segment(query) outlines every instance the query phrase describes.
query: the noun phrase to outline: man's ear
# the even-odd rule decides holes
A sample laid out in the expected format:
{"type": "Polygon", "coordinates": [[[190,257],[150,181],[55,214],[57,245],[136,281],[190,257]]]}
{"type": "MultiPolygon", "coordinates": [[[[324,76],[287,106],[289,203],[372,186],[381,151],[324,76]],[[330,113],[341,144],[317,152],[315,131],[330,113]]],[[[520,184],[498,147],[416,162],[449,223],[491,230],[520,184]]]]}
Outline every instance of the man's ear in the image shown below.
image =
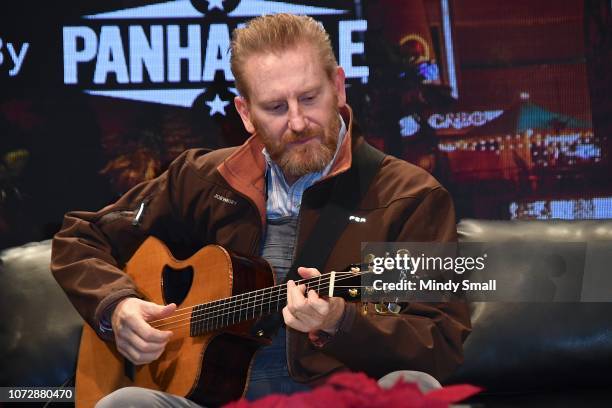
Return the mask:
{"type": "Polygon", "coordinates": [[[247,132],[251,134],[255,133],[255,128],[251,120],[251,118],[247,100],[242,96],[236,96],[234,99],[234,103],[237,110],[243,122],[243,124],[247,132]]]}
{"type": "Polygon", "coordinates": [[[338,98],[338,108],[342,107],[346,105],[346,98],[345,77],[345,73],[342,67],[338,66],[335,74],[333,79],[337,94],[338,98]]]}

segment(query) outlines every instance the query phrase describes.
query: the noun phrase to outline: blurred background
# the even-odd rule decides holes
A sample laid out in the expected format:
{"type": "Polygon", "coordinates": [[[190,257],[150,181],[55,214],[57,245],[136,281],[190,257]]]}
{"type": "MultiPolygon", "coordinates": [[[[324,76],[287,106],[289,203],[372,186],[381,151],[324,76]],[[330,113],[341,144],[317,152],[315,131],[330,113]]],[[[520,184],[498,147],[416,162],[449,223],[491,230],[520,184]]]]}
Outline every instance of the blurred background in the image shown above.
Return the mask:
{"type": "Polygon", "coordinates": [[[241,144],[248,137],[232,104],[235,91],[227,50],[232,29],[261,13],[288,12],[312,15],[327,28],[340,63],[347,73],[349,102],[368,141],[383,150],[431,171],[452,193],[459,218],[512,219],[612,219],[612,164],[610,159],[612,131],[612,2],[608,0],[409,0],[349,1],[183,0],[169,1],[118,0],[60,1],[39,3],[11,2],[3,5],[0,14],[0,248],[51,237],[58,230],[64,213],[72,209],[94,210],[108,204],[137,183],[160,174],[182,150],[193,147],[217,148],[241,144]]]}

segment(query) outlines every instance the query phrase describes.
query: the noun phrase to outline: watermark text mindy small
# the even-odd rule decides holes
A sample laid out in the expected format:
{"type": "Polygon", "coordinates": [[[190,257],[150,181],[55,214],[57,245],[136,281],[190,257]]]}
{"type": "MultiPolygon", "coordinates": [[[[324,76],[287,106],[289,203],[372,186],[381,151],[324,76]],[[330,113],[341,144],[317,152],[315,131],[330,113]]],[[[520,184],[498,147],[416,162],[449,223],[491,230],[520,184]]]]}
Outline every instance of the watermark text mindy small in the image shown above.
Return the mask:
{"type": "Polygon", "coordinates": [[[397,282],[385,282],[381,279],[373,280],[372,289],[379,291],[440,291],[457,293],[460,289],[463,291],[495,291],[497,283],[496,279],[491,279],[485,282],[472,282],[466,279],[459,282],[455,282],[451,280],[445,281],[438,281],[434,279],[424,279],[417,282],[411,280],[403,279],[397,282]]]}

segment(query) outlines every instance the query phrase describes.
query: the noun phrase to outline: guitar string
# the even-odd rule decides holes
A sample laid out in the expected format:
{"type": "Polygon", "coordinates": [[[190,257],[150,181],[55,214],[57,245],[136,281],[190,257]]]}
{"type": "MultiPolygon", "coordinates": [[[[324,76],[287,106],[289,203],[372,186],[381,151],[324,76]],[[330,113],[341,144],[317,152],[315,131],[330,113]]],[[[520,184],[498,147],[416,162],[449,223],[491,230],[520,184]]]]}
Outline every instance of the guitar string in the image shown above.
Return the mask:
{"type": "MultiPolygon", "coordinates": [[[[198,322],[215,317],[226,315],[218,313],[230,310],[232,314],[257,307],[257,301],[259,296],[249,296],[245,298],[242,295],[243,299],[217,304],[219,301],[193,306],[189,312],[178,315],[174,315],[164,319],[159,319],[156,323],[166,320],[164,323],[152,325],[154,327],[160,327],[178,322],[191,320],[195,322],[198,322]],[[175,320],[171,320],[181,316],[187,316],[186,318],[175,320]],[[198,306],[206,306],[198,310],[193,310],[198,306]],[[246,301],[246,308],[243,307],[246,301]],[[251,305],[252,299],[254,303],[251,305]]],[[[280,302],[280,300],[287,300],[284,295],[281,299],[281,294],[286,294],[286,284],[265,288],[266,289],[273,289],[268,295],[270,301],[260,304],[262,311],[264,305],[269,305],[280,302]],[[272,296],[277,296],[274,300],[272,296]]],[[[318,290],[321,290],[321,279],[315,277],[300,281],[312,280],[312,284],[308,289],[315,287],[315,282],[318,290]]],[[[357,274],[351,272],[341,273],[346,276],[337,278],[336,281],[348,279],[364,273],[357,274]]],[[[261,294],[261,299],[263,302],[265,294],[261,294]]],[[[221,300],[233,298],[229,297],[221,300]]],[[[322,289],[328,289],[328,286],[322,289]]],[[[326,284],[325,279],[323,284],[326,284]]]]}
{"type": "MultiPolygon", "coordinates": [[[[245,320],[249,320],[255,318],[255,316],[249,318],[249,309],[253,309],[253,313],[256,313],[257,307],[262,306],[257,317],[271,313],[273,309],[269,308],[267,312],[262,313],[266,305],[277,304],[283,303],[283,308],[286,304],[287,296],[279,297],[278,298],[269,302],[258,304],[254,303],[249,306],[224,313],[211,316],[205,316],[201,314],[194,314],[193,318],[191,317],[170,321],[157,325],[151,326],[157,329],[164,330],[171,330],[194,323],[205,322],[208,320],[221,318],[222,322],[224,317],[238,314],[238,321],[232,320],[232,323],[229,323],[229,317],[223,327],[238,323],[245,320]],[[173,327],[161,329],[164,326],[170,326],[176,323],[180,323],[182,322],[189,322],[173,327]],[[242,318],[242,312],[245,312],[245,318],[242,318]]],[[[359,286],[349,285],[351,286],[334,285],[334,288],[366,288],[370,286],[359,286]]],[[[208,314],[213,314],[220,311],[215,309],[208,314]]],[[[224,312],[231,308],[227,308],[222,311],[224,312]]],[[[322,290],[329,289],[329,286],[325,288],[322,290]]]]}
{"type": "MultiPolygon", "coordinates": [[[[174,327],[166,328],[166,330],[171,330],[192,324],[200,324],[203,322],[210,322],[213,318],[217,322],[212,326],[217,326],[219,319],[224,326],[229,325],[229,316],[238,314],[239,322],[248,318],[250,309],[253,309],[253,317],[258,306],[261,313],[266,305],[279,304],[286,301],[286,291],[277,291],[275,300],[270,293],[270,301],[263,303],[257,304],[257,298],[252,305],[248,302],[246,308],[237,305],[228,307],[219,308],[220,305],[213,306],[210,310],[198,310],[190,317],[177,320],[173,320],[157,325],[152,326],[157,328],[165,326],[169,326],[178,323],[187,322],[174,327]],[[224,316],[228,316],[227,320],[228,324],[223,323],[224,316]],[[245,319],[242,319],[242,312],[245,312],[245,319]]],[[[310,286],[309,289],[315,288],[319,291],[329,289],[330,285],[326,281],[310,286]]],[[[359,275],[354,273],[345,273],[351,276],[340,277],[335,280],[336,282],[348,279],[359,275]]],[[[164,320],[171,320],[174,316],[164,320]]],[[[349,287],[362,287],[360,286],[346,286],[349,287]]],[[[361,272],[360,275],[369,272],[361,272]]],[[[268,311],[272,311],[269,307],[268,311]]],[[[208,331],[208,323],[206,326],[208,331]]]]}
{"type": "MultiPolygon", "coordinates": [[[[257,305],[253,305],[253,317],[249,318],[249,310],[252,307],[248,307],[245,309],[235,310],[210,317],[205,317],[199,316],[199,318],[188,321],[191,319],[184,319],[167,323],[156,327],[169,326],[164,330],[175,330],[179,328],[196,324],[195,328],[196,334],[201,334],[201,333],[218,329],[232,325],[250,319],[255,318],[257,305]],[[229,322],[230,316],[234,316],[232,319],[232,323],[229,322]],[[243,318],[242,312],[246,311],[243,318]],[[178,323],[178,325],[174,326],[171,325],[178,323]],[[237,318],[236,322],[236,314],[238,314],[237,318]],[[206,323],[205,327],[202,323],[206,323]],[[187,321],[184,323],[180,322],[187,321]]],[[[274,301],[265,304],[271,304],[275,303],[278,305],[282,301],[284,306],[287,297],[283,295],[274,301]]],[[[260,312],[263,310],[263,307],[260,312]]]]}
{"type": "MultiPolygon", "coordinates": [[[[257,306],[258,297],[261,297],[262,302],[267,295],[271,301],[273,296],[280,300],[280,293],[286,293],[286,284],[264,288],[259,290],[222,299],[207,303],[197,305],[187,308],[189,311],[185,313],[177,314],[161,319],[149,322],[153,327],[160,327],[168,324],[174,321],[182,321],[180,320],[171,320],[183,316],[187,316],[187,318],[181,320],[188,320],[192,318],[206,316],[227,310],[232,309],[232,312],[237,312],[239,307],[243,307],[246,302],[247,309],[252,307],[250,302],[254,299],[253,306],[257,306]],[[251,293],[261,292],[263,293],[253,296],[251,293]],[[157,324],[165,320],[169,321],[161,324],[157,324]],[[262,292],[266,290],[270,293],[262,292]],[[199,307],[201,309],[193,311],[199,307]]],[[[316,284],[320,286],[322,280],[325,281],[324,277],[332,273],[319,276],[298,281],[298,284],[303,285],[316,284]]],[[[340,280],[349,279],[363,274],[367,272],[353,273],[355,272],[339,272],[340,276],[335,279],[340,280]]],[[[264,304],[270,304],[275,302],[273,301],[264,304]]]]}
{"type": "MultiPolygon", "coordinates": [[[[257,290],[235,295],[228,297],[214,300],[209,302],[177,309],[176,308],[175,313],[181,311],[186,310],[190,311],[194,307],[199,306],[203,306],[214,303],[233,299],[234,298],[242,298],[246,296],[260,296],[256,293],[263,292],[273,289],[280,288],[284,290],[286,287],[286,283],[278,285],[257,289],[257,290]]],[[[315,277],[302,279],[294,281],[296,285],[307,284],[311,281],[319,281],[320,279],[331,275],[333,272],[329,272],[315,277]]],[[[345,275],[349,274],[352,276],[359,276],[365,272],[357,272],[343,271],[341,272],[335,272],[337,276],[338,275],[345,275]]],[[[148,323],[153,323],[164,319],[157,319],[148,323]]]]}
{"type": "MultiPolygon", "coordinates": [[[[263,288],[253,291],[235,295],[229,297],[218,299],[208,302],[182,308],[176,309],[172,316],[147,322],[150,324],[158,323],[168,319],[171,319],[179,316],[190,315],[196,307],[208,308],[220,306],[220,302],[242,302],[252,296],[256,298],[261,296],[268,295],[264,292],[271,291],[270,295],[274,294],[272,290],[279,290],[286,291],[287,285],[285,282],[284,284],[263,288]],[[183,313],[176,313],[178,312],[185,312],[183,313]]],[[[318,281],[332,274],[331,272],[318,276],[295,281],[295,285],[306,285],[312,282],[318,281]]],[[[359,276],[365,272],[336,272],[336,276],[342,275],[343,276],[348,275],[352,276],[359,276]]]]}

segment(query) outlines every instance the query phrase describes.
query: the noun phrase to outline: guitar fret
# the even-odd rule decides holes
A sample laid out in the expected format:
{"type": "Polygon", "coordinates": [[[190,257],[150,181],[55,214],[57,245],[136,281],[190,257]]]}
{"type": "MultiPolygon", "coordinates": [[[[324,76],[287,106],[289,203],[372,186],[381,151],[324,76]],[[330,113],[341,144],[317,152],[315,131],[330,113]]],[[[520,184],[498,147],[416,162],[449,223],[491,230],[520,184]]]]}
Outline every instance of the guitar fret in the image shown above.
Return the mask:
{"type": "Polygon", "coordinates": [[[189,324],[190,336],[192,336],[197,335],[198,317],[197,319],[199,307],[201,305],[195,305],[192,309],[191,311],[189,324]]]}
{"type": "Polygon", "coordinates": [[[223,300],[219,300],[217,305],[216,308],[214,322],[214,329],[216,330],[220,328],[221,326],[222,320],[223,314],[222,316],[223,306],[223,300]]]}
{"type": "Polygon", "coordinates": [[[207,325],[207,331],[211,331],[214,330],[214,322],[215,310],[215,306],[216,300],[215,302],[211,302],[209,306],[209,310],[207,314],[207,319],[206,317],[207,322],[206,327],[207,325]]]}
{"type": "Polygon", "coordinates": [[[214,303],[216,302],[211,302],[209,305],[209,311],[207,315],[206,322],[206,331],[211,331],[213,328],[214,307],[214,303]]]}
{"type": "Polygon", "coordinates": [[[232,317],[232,321],[235,322],[239,323],[241,322],[240,315],[241,304],[242,305],[243,296],[238,296],[240,297],[236,297],[232,303],[232,307],[231,311],[232,317]]]}
{"type": "Polygon", "coordinates": [[[190,332],[192,335],[196,335],[200,334],[201,330],[201,326],[200,328],[201,322],[199,317],[201,314],[201,310],[203,309],[203,305],[197,305],[192,308],[192,314],[191,319],[192,321],[191,325],[190,332]]]}
{"type": "Polygon", "coordinates": [[[231,305],[228,309],[228,316],[231,315],[232,324],[239,323],[241,319],[236,319],[236,311],[239,309],[240,305],[240,300],[237,298],[231,301],[231,305]]]}
{"type": "Polygon", "coordinates": [[[271,313],[272,305],[272,296],[273,294],[271,290],[270,289],[269,294],[268,309],[268,313],[271,313]]]}
{"type": "Polygon", "coordinates": [[[248,314],[249,298],[247,297],[242,296],[240,302],[239,310],[240,310],[239,316],[239,320],[242,322],[248,319],[248,314]]]}
{"type": "Polygon", "coordinates": [[[205,320],[205,329],[207,332],[211,330],[211,322],[213,310],[213,306],[214,302],[210,302],[207,307],[207,311],[206,312],[204,322],[205,320]]]}
{"type": "Polygon", "coordinates": [[[244,306],[244,299],[242,299],[241,306],[239,309],[239,321],[247,320],[246,319],[246,312],[244,306]],[[245,312],[245,316],[243,319],[243,310],[245,312]]]}
{"type": "Polygon", "coordinates": [[[218,312],[219,306],[219,301],[215,301],[214,309],[211,324],[211,329],[216,331],[217,327],[218,312]]]}
{"type": "Polygon", "coordinates": [[[267,303],[266,301],[268,308],[267,313],[269,314],[275,311],[273,308],[273,298],[275,294],[279,292],[279,287],[271,287],[273,288],[269,288],[267,292],[268,296],[267,299],[267,303]]]}
{"type": "Polygon", "coordinates": [[[223,319],[224,315],[224,306],[226,302],[225,300],[222,300],[219,302],[219,306],[217,316],[217,324],[216,328],[218,329],[224,327],[223,319]]]}
{"type": "Polygon", "coordinates": [[[196,320],[193,325],[194,327],[194,331],[197,331],[200,335],[202,331],[202,322],[201,317],[203,313],[203,309],[205,309],[205,305],[201,304],[199,305],[194,306],[193,311],[193,316],[194,314],[196,320]]]}
{"type": "Polygon", "coordinates": [[[206,330],[206,331],[210,331],[212,328],[212,316],[214,312],[214,302],[212,302],[208,304],[205,316],[206,330]]]}
{"type": "Polygon", "coordinates": [[[208,306],[206,308],[206,312],[202,321],[203,324],[205,324],[204,330],[207,331],[209,330],[210,318],[211,309],[211,305],[209,303],[208,306]]]}
{"type": "MultiPolygon", "coordinates": [[[[223,313],[221,316],[221,324],[222,322],[224,326],[229,326],[229,313],[223,313]],[[225,319],[225,322],[223,322],[223,319],[225,319]]],[[[225,310],[227,310],[228,304],[228,302],[226,301],[222,309],[225,310]]]]}
{"type": "Polygon", "coordinates": [[[266,297],[267,290],[262,290],[261,293],[261,298],[259,304],[259,310],[257,314],[258,317],[264,316],[263,307],[266,297]]]}
{"type": "Polygon", "coordinates": [[[257,292],[256,292],[254,300],[252,316],[252,318],[255,318],[255,313],[257,302],[257,292]]]}
{"type": "Polygon", "coordinates": [[[194,326],[197,326],[197,312],[198,306],[194,306],[191,313],[190,318],[190,336],[198,335],[197,334],[194,326]]]}
{"type": "Polygon", "coordinates": [[[210,311],[210,305],[208,305],[202,308],[202,316],[204,317],[200,322],[200,329],[202,333],[208,330],[208,326],[209,322],[208,315],[210,311]]]}
{"type": "Polygon", "coordinates": [[[210,316],[212,309],[211,305],[212,304],[208,303],[205,309],[205,313],[203,313],[202,324],[202,329],[203,331],[207,331],[209,330],[210,320],[210,316]]]}
{"type": "Polygon", "coordinates": [[[238,301],[236,300],[233,305],[231,315],[232,313],[232,324],[235,324],[236,322],[236,308],[238,305],[238,301]]]}

